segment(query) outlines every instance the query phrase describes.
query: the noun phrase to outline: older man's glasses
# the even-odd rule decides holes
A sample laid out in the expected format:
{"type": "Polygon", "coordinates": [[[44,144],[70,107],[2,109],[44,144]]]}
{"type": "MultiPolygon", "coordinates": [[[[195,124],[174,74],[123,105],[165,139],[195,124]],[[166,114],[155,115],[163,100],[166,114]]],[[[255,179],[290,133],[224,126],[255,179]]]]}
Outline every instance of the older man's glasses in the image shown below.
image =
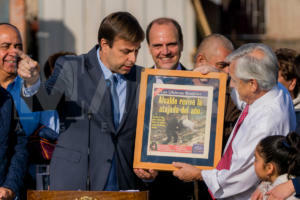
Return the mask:
{"type": "Polygon", "coordinates": [[[216,67],[220,69],[224,69],[224,68],[229,66],[231,64],[229,62],[221,61],[216,63],[216,67]]]}

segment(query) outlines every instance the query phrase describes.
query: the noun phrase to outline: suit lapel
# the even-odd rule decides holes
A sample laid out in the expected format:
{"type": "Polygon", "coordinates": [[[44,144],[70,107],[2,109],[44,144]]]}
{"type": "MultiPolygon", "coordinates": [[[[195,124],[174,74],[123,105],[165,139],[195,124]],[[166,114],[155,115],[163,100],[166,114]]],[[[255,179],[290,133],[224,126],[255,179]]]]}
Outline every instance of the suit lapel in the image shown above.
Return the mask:
{"type": "Polygon", "coordinates": [[[119,130],[124,124],[128,116],[132,109],[138,109],[134,107],[136,106],[137,108],[137,101],[136,101],[139,88],[138,87],[138,82],[137,77],[141,77],[138,75],[139,71],[135,66],[130,72],[129,74],[125,75],[126,80],[127,82],[126,95],[126,99],[124,112],[120,123],[118,129],[119,130]]]}
{"type": "Polygon", "coordinates": [[[111,108],[111,102],[109,90],[107,90],[106,82],[102,71],[98,61],[97,58],[97,46],[87,54],[87,58],[86,61],[85,66],[87,66],[87,71],[92,81],[94,89],[95,87],[94,94],[91,94],[91,99],[89,107],[89,112],[90,112],[97,115],[100,114],[103,119],[111,118],[108,120],[110,128],[114,130],[115,129],[113,123],[113,116],[111,108]],[[104,115],[101,114],[104,113],[104,115]]]}

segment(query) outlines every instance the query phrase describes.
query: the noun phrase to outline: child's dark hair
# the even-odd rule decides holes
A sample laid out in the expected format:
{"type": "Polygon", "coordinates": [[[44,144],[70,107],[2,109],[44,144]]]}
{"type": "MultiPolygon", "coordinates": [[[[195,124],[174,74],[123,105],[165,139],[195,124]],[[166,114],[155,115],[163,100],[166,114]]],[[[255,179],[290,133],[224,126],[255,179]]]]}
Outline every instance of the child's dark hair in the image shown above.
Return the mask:
{"type": "Polygon", "coordinates": [[[300,135],[295,132],[290,132],[286,137],[282,136],[270,136],[263,139],[258,144],[256,149],[260,156],[264,159],[265,163],[273,162],[275,164],[278,171],[278,175],[281,175],[287,173],[289,178],[292,176],[300,176],[300,135]]]}

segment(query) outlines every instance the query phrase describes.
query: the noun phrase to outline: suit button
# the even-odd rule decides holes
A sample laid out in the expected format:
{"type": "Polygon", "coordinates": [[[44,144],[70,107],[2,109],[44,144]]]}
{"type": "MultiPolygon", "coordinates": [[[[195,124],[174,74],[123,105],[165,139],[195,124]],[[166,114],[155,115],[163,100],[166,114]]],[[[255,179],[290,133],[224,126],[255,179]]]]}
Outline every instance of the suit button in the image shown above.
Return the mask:
{"type": "Polygon", "coordinates": [[[109,163],[112,163],[112,159],[107,159],[108,164],[109,163]]]}

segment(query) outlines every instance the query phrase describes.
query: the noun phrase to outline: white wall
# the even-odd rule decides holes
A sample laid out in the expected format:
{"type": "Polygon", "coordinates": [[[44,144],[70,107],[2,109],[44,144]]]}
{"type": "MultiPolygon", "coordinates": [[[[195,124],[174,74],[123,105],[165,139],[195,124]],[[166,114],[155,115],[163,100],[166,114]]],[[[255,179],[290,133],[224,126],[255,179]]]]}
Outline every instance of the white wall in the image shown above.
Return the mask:
{"type": "MultiPolygon", "coordinates": [[[[97,42],[97,34],[100,23],[105,16],[115,11],[128,11],[136,17],[144,30],[153,19],[160,17],[170,17],[176,19],[182,27],[184,38],[184,48],[181,61],[186,67],[192,67],[192,54],[196,44],[196,29],[195,24],[194,11],[190,1],[186,0],[39,0],[39,9],[40,31],[38,35],[40,47],[39,54],[39,62],[44,63],[48,56],[59,51],[72,51],[79,54],[88,52],[97,42]]],[[[149,67],[154,64],[148,50],[146,41],[144,41],[138,56],[137,64],[149,67]]]]}

